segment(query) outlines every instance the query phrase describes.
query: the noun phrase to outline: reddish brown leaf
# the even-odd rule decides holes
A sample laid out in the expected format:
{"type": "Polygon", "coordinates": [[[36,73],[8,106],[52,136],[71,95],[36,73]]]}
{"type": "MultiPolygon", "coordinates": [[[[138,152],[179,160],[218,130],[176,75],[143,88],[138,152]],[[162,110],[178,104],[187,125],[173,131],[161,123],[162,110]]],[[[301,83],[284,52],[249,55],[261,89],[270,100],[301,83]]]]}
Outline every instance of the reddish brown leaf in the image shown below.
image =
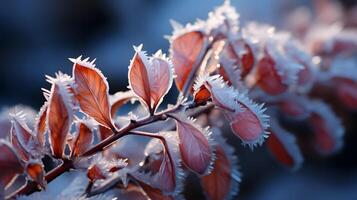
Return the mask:
{"type": "Polygon", "coordinates": [[[67,86],[69,81],[66,76],[57,75],[57,79],[49,78],[49,80],[52,84],[51,93],[47,113],[48,122],[48,127],[50,135],[50,142],[53,155],[58,158],[62,158],[64,151],[65,146],[68,133],[72,122],[73,114],[72,104],[70,102],[70,96],[67,86]]]}
{"type": "Polygon", "coordinates": [[[280,94],[286,91],[288,87],[286,86],[288,85],[283,84],[282,79],[279,75],[274,66],[277,64],[269,57],[264,57],[258,62],[257,67],[257,78],[259,87],[263,90],[269,94],[274,95],[280,94]]]}
{"type": "Polygon", "coordinates": [[[37,139],[40,145],[43,146],[44,146],[45,142],[46,124],[47,114],[47,108],[48,106],[47,101],[41,108],[39,113],[38,114],[36,121],[35,127],[35,131],[37,135],[37,139]]]}
{"type": "Polygon", "coordinates": [[[241,68],[241,73],[242,77],[245,77],[251,70],[253,66],[255,59],[254,61],[254,56],[252,51],[250,47],[244,40],[240,39],[236,40],[237,41],[232,42],[232,47],[234,51],[234,52],[239,60],[239,61],[241,68]]]}
{"type": "Polygon", "coordinates": [[[311,104],[312,113],[309,119],[312,129],[314,133],[315,144],[317,149],[319,153],[325,154],[331,154],[336,152],[342,147],[343,141],[344,128],[343,127],[340,120],[328,106],[322,102],[318,101],[312,101],[311,104]]]}
{"type": "Polygon", "coordinates": [[[212,159],[212,150],[209,143],[208,138],[209,134],[207,130],[203,130],[193,124],[193,121],[185,120],[177,120],[176,122],[178,135],[180,141],[179,146],[181,154],[182,159],[186,166],[198,174],[202,174],[206,173],[212,159]]]}
{"type": "Polygon", "coordinates": [[[16,174],[21,174],[23,171],[23,167],[13,148],[6,141],[2,139],[0,139],[0,150],[1,154],[0,159],[0,187],[4,188],[10,184],[11,184],[12,180],[18,175],[16,174]]]}
{"type": "Polygon", "coordinates": [[[31,179],[37,183],[43,188],[47,187],[46,186],[45,176],[45,172],[44,167],[41,161],[37,161],[39,162],[29,162],[26,167],[26,171],[28,175],[31,179]]]}
{"type": "Polygon", "coordinates": [[[77,127],[77,132],[74,139],[73,140],[73,145],[71,149],[71,154],[76,157],[79,156],[87,150],[88,150],[91,145],[93,141],[93,136],[94,136],[91,128],[83,122],[78,122],[77,127]]]}
{"type": "Polygon", "coordinates": [[[150,85],[150,93],[151,99],[153,106],[154,111],[161,102],[164,96],[169,90],[172,84],[173,77],[172,68],[166,57],[160,52],[162,51],[158,51],[154,56],[151,61],[151,64],[149,68],[148,66],[148,73],[150,85]]]}
{"type": "Polygon", "coordinates": [[[144,183],[144,182],[137,181],[142,189],[143,189],[145,193],[149,198],[154,200],[158,199],[163,200],[173,200],[175,199],[171,196],[167,196],[163,194],[161,190],[154,188],[149,185],[144,183]]]}
{"type": "Polygon", "coordinates": [[[289,168],[293,170],[297,170],[301,165],[303,161],[303,158],[299,147],[296,143],[295,138],[292,134],[288,132],[278,125],[276,121],[272,121],[271,126],[271,133],[267,141],[267,146],[274,157],[281,163],[289,168]]]}
{"type": "Polygon", "coordinates": [[[280,108],[284,113],[285,114],[294,117],[299,117],[299,118],[307,115],[305,114],[308,114],[308,111],[305,105],[303,104],[299,104],[302,102],[295,101],[292,99],[286,99],[288,100],[284,100],[279,103],[280,108]]]}
{"type": "Polygon", "coordinates": [[[231,123],[230,123],[232,131],[242,140],[244,144],[248,144],[252,148],[257,145],[261,145],[264,141],[268,134],[267,130],[265,130],[269,127],[268,120],[268,116],[264,114],[265,109],[262,104],[259,105],[253,102],[244,95],[239,95],[236,100],[241,109],[233,114],[229,112],[227,115],[231,123]]]}
{"type": "Polygon", "coordinates": [[[357,83],[352,80],[343,78],[335,78],[336,83],[337,81],[336,88],[337,95],[340,101],[348,108],[352,110],[357,110],[357,83]]]}
{"type": "Polygon", "coordinates": [[[193,95],[194,97],[194,101],[198,104],[204,103],[205,102],[209,100],[210,98],[211,100],[211,93],[208,88],[204,85],[201,86],[201,87],[196,90],[195,90],[193,95]]]}
{"type": "Polygon", "coordinates": [[[155,134],[141,132],[136,134],[143,136],[156,138],[157,139],[152,139],[146,147],[145,152],[147,156],[145,164],[142,169],[145,170],[148,175],[140,178],[140,180],[144,181],[154,187],[160,189],[163,193],[167,194],[171,194],[176,192],[180,189],[179,185],[182,180],[182,171],[180,167],[180,158],[178,154],[178,150],[177,137],[173,136],[174,132],[169,132],[165,133],[155,134]],[[163,146],[159,144],[162,142],[163,146]],[[158,166],[160,160],[161,164],[158,166]],[[153,156],[153,159],[150,157],[153,156]]]}
{"type": "Polygon", "coordinates": [[[81,110],[96,120],[100,124],[109,128],[116,129],[112,122],[108,93],[109,88],[106,79],[103,75],[95,66],[93,60],[91,63],[87,62],[88,59],[82,61],[80,57],[76,59],[69,59],[74,63],[73,70],[73,74],[75,82],[75,88],[74,88],[77,100],[78,100],[81,110]]]}
{"type": "Polygon", "coordinates": [[[30,154],[26,148],[19,142],[14,125],[14,122],[11,128],[11,143],[18,154],[19,157],[24,161],[28,161],[30,156],[30,154]]]}
{"type": "Polygon", "coordinates": [[[31,132],[31,131],[27,125],[24,118],[24,115],[22,115],[22,112],[18,112],[20,113],[12,114],[11,114],[13,119],[12,120],[12,131],[11,131],[16,137],[19,143],[22,147],[28,151],[29,151],[28,147],[30,142],[34,137],[31,132]]]}
{"type": "Polygon", "coordinates": [[[217,146],[216,151],[216,160],[213,166],[213,171],[208,175],[201,177],[201,183],[202,187],[206,195],[207,199],[212,200],[219,200],[226,199],[232,195],[237,191],[237,188],[232,187],[237,185],[233,185],[234,181],[234,177],[232,177],[233,171],[231,163],[225,152],[221,146],[217,146]]]}
{"type": "Polygon", "coordinates": [[[155,111],[157,107],[161,102],[163,97],[169,90],[172,84],[173,75],[172,70],[171,64],[164,54],[160,50],[151,57],[149,59],[145,54],[145,52],[141,51],[142,45],[135,48],[136,52],[129,68],[129,83],[131,88],[134,92],[148,107],[150,112],[155,111]]]}
{"type": "Polygon", "coordinates": [[[88,168],[87,175],[87,177],[93,182],[97,180],[106,179],[105,172],[103,172],[101,168],[98,165],[94,164],[92,165],[88,168]]]}
{"type": "Polygon", "coordinates": [[[189,32],[181,35],[177,37],[173,38],[171,45],[171,54],[174,67],[175,71],[176,77],[175,81],[178,88],[181,92],[191,72],[196,71],[197,69],[199,60],[205,50],[205,37],[203,33],[199,31],[192,31],[194,32],[189,32]]]}
{"type": "Polygon", "coordinates": [[[150,87],[148,72],[146,66],[146,65],[150,65],[143,62],[148,62],[148,59],[146,55],[141,50],[142,46],[138,46],[140,47],[135,48],[136,53],[132,59],[129,69],[129,75],[128,73],[129,83],[130,87],[135,93],[146,105],[150,110],[151,108],[150,87]]]}
{"type": "Polygon", "coordinates": [[[164,154],[163,160],[158,173],[159,177],[160,185],[159,187],[163,192],[170,193],[176,190],[176,175],[175,168],[173,162],[172,157],[170,157],[169,152],[166,151],[164,154]]]}

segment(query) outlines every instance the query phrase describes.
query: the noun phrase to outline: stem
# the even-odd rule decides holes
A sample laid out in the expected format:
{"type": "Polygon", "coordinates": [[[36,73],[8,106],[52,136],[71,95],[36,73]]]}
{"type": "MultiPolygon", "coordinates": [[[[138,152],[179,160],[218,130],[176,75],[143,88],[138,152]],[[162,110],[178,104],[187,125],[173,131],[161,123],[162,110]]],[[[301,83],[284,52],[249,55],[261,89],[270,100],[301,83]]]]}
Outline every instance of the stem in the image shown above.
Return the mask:
{"type": "MultiPolygon", "coordinates": [[[[62,174],[68,171],[73,168],[73,164],[71,160],[65,159],[63,159],[63,162],[58,166],[46,174],[45,179],[48,183],[50,182],[62,174]]],[[[15,199],[16,196],[21,195],[28,195],[34,193],[32,192],[40,191],[37,183],[33,181],[29,181],[21,188],[20,188],[12,194],[7,197],[6,199],[15,199]]]]}
{"type": "MultiPolygon", "coordinates": [[[[134,135],[146,137],[155,138],[160,140],[164,146],[164,151],[168,153],[167,154],[169,158],[171,166],[174,167],[173,160],[173,159],[169,151],[169,147],[164,137],[160,135],[147,132],[139,131],[132,131],[125,134],[126,135],[134,135]]],[[[95,189],[87,193],[87,197],[89,197],[94,196],[99,194],[104,193],[116,186],[121,180],[120,178],[114,178],[113,180],[101,187],[95,189]]],[[[128,174],[134,182],[136,182],[135,179],[128,174]]],[[[137,184],[138,186],[140,185],[138,184],[137,184]]]]}

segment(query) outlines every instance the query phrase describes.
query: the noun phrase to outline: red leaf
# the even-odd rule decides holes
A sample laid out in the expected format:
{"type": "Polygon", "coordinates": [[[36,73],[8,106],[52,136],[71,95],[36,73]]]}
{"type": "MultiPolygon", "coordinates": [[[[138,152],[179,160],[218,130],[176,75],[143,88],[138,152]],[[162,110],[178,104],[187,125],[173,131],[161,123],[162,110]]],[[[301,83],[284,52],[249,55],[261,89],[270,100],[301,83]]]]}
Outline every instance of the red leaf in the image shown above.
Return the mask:
{"type": "Polygon", "coordinates": [[[128,74],[130,88],[134,91],[134,92],[146,105],[150,110],[151,108],[150,87],[148,72],[146,66],[146,65],[150,65],[143,62],[148,62],[148,59],[144,52],[141,51],[142,45],[136,48],[135,49],[136,53],[132,59],[129,69],[129,76],[128,74]]]}
{"type": "Polygon", "coordinates": [[[229,113],[227,114],[228,118],[231,122],[230,124],[233,132],[242,140],[244,144],[248,144],[252,148],[257,145],[261,145],[264,141],[264,140],[268,135],[267,129],[269,126],[268,121],[268,116],[263,113],[267,109],[263,108],[263,104],[258,105],[251,100],[243,94],[237,96],[236,100],[241,109],[234,113],[235,114],[229,113]]]}
{"type": "Polygon", "coordinates": [[[0,187],[4,188],[9,185],[10,185],[12,181],[16,176],[17,174],[21,174],[23,171],[23,167],[13,148],[4,140],[0,139],[0,150],[1,154],[0,159],[0,187]]]}
{"type": "Polygon", "coordinates": [[[315,144],[317,149],[319,153],[326,154],[331,154],[336,152],[342,147],[343,143],[344,128],[343,127],[340,120],[328,106],[324,103],[320,101],[312,101],[311,104],[312,114],[309,120],[313,130],[315,138],[315,144]]]}
{"type": "Polygon", "coordinates": [[[58,158],[62,158],[64,152],[67,136],[69,132],[70,127],[72,123],[73,114],[73,110],[71,102],[71,95],[68,91],[68,86],[71,81],[70,77],[62,74],[57,74],[56,79],[48,77],[48,81],[52,84],[51,93],[47,113],[48,122],[48,127],[50,135],[50,142],[53,155],[58,158]]]}
{"type": "Polygon", "coordinates": [[[177,194],[181,189],[181,182],[183,178],[183,173],[181,167],[180,169],[181,160],[178,154],[178,145],[177,143],[178,139],[174,132],[166,132],[158,134],[155,134],[143,132],[133,132],[133,134],[148,137],[155,138],[150,141],[147,145],[145,151],[145,155],[147,155],[146,161],[142,169],[144,173],[139,173],[136,177],[145,182],[156,188],[160,189],[164,194],[177,194]],[[159,144],[162,142],[163,146],[159,144]],[[161,164],[158,166],[160,160],[161,164]]]}
{"type": "Polygon", "coordinates": [[[27,173],[29,177],[37,183],[43,188],[47,187],[46,186],[45,176],[45,172],[44,167],[41,161],[35,162],[32,161],[32,162],[27,163],[26,170],[27,173]]]}
{"type": "Polygon", "coordinates": [[[116,129],[112,122],[108,93],[109,88],[106,79],[100,71],[95,67],[94,60],[90,63],[88,61],[87,63],[88,59],[83,60],[82,62],[81,57],[75,59],[69,59],[74,63],[73,70],[73,74],[75,82],[75,88],[74,88],[77,100],[78,100],[81,110],[96,120],[100,124],[109,128],[116,129]]]}
{"type": "Polygon", "coordinates": [[[22,146],[22,145],[19,141],[17,137],[17,135],[15,130],[14,125],[12,125],[11,132],[11,143],[18,154],[19,157],[24,161],[28,161],[30,156],[30,154],[26,148],[22,146]]]}
{"type": "Polygon", "coordinates": [[[149,185],[144,183],[145,182],[137,181],[142,189],[143,189],[145,193],[149,198],[154,200],[158,199],[163,200],[173,200],[175,199],[171,196],[167,196],[163,194],[161,190],[154,188],[149,185]]]}
{"type": "Polygon", "coordinates": [[[211,93],[208,88],[204,85],[202,85],[196,90],[194,90],[194,101],[198,104],[200,104],[206,102],[211,99],[211,93]]]}
{"type": "Polygon", "coordinates": [[[13,146],[19,155],[22,160],[27,161],[28,161],[31,155],[31,150],[35,149],[30,145],[32,145],[34,136],[31,133],[31,131],[26,124],[24,117],[21,113],[11,114],[13,118],[12,120],[11,135],[11,142],[13,146]]]}
{"type": "Polygon", "coordinates": [[[87,175],[87,177],[93,182],[97,180],[106,179],[105,172],[103,172],[101,168],[98,165],[94,164],[92,165],[88,168],[87,175]]]}
{"type": "Polygon", "coordinates": [[[198,67],[198,63],[201,58],[200,58],[205,50],[206,46],[206,41],[205,36],[202,32],[198,31],[193,31],[178,36],[172,39],[170,52],[172,57],[173,64],[175,71],[176,77],[175,81],[178,88],[181,92],[187,80],[190,75],[190,73],[196,71],[198,67]]]}
{"type": "Polygon", "coordinates": [[[177,119],[176,122],[178,135],[180,141],[179,146],[181,154],[182,159],[186,166],[198,174],[202,174],[206,173],[209,168],[212,158],[212,150],[208,138],[210,133],[206,130],[202,130],[202,129],[194,125],[194,121],[177,119]]]}
{"type": "Polygon", "coordinates": [[[129,68],[129,83],[131,88],[134,92],[148,107],[150,112],[155,111],[157,107],[161,102],[163,97],[169,90],[172,84],[173,75],[170,61],[166,57],[160,50],[150,58],[147,57],[144,52],[141,51],[142,45],[135,48],[136,52],[132,61],[129,68]]]}
{"type": "Polygon", "coordinates": [[[275,158],[284,165],[293,170],[296,170],[300,168],[303,161],[303,158],[299,147],[296,143],[295,138],[292,134],[288,132],[278,125],[278,123],[274,121],[272,121],[271,126],[271,133],[267,141],[267,146],[275,158]]]}
{"type": "Polygon", "coordinates": [[[93,139],[93,133],[92,128],[88,126],[85,122],[79,122],[81,121],[77,122],[77,132],[73,140],[71,151],[71,154],[76,157],[79,156],[87,150],[88,150],[91,145],[92,145],[93,139]]]}
{"type": "Polygon", "coordinates": [[[175,169],[172,158],[170,157],[170,153],[166,150],[164,154],[163,160],[158,173],[160,182],[160,190],[161,188],[163,192],[168,193],[175,191],[176,187],[176,176],[175,169]]]}
{"type": "Polygon", "coordinates": [[[240,175],[233,168],[235,164],[233,159],[229,156],[233,156],[229,152],[225,152],[225,150],[219,144],[216,149],[216,160],[213,166],[213,171],[208,175],[201,177],[201,183],[202,187],[206,195],[207,199],[211,200],[215,200],[230,199],[230,197],[236,194],[238,190],[237,182],[241,181],[240,180],[240,175]]]}
{"type": "Polygon", "coordinates": [[[281,99],[278,104],[280,109],[284,112],[283,113],[287,115],[298,119],[302,119],[307,117],[310,113],[310,111],[308,107],[309,103],[304,97],[295,95],[290,95],[286,97],[281,99]]]}
{"type": "Polygon", "coordinates": [[[153,57],[151,60],[151,66],[146,68],[148,68],[148,73],[150,85],[150,94],[153,106],[154,111],[161,102],[163,97],[169,90],[172,84],[173,76],[172,68],[171,64],[165,56],[160,52],[162,51],[158,51],[153,57]]]}
{"type": "Polygon", "coordinates": [[[337,81],[336,88],[337,96],[342,103],[348,108],[352,110],[357,110],[357,83],[354,81],[350,79],[342,78],[335,78],[336,83],[337,81]]]}
{"type": "Polygon", "coordinates": [[[275,68],[276,64],[272,58],[265,56],[258,62],[257,67],[257,74],[258,84],[260,88],[266,92],[271,95],[277,95],[282,93],[286,91],[288,87],[282,82],[282,78],[279,75],[275,68]]]}
{"type": "Polygon", "coordinates": [[[28,146],[30,142],[34,137],[31,132],[25,121],[24,114],[23,116],[22,112],[18,112],[20,113],[12,114],[11,113],[12,119],[12,132],[15,134],[20,145],[28,151],[29,151],[28,146]]]}
{"type": "Polygon", "coordinates": [[[241,69],[241,73],[242,77],[245,77],[251,70],[254,64],[255,59],[251,48],[244,40],[240,39],[233,41],[232,44],[232,48],[238,59],[238,63],[240,63],[241,69]]]}

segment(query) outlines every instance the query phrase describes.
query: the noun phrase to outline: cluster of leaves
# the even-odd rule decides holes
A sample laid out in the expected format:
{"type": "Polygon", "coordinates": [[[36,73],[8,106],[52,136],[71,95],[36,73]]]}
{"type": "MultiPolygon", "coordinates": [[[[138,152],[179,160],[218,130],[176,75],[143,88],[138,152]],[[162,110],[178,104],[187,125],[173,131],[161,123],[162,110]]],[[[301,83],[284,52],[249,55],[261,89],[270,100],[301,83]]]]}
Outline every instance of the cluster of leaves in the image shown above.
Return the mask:
{"type": "MultiPolygon", "coordinates": [[[[309,53],[289,33],[276,31],[272,26],[252,23],[240,28],[238,21],[239,16],[228,1],[211,12],[207,20],[201,20],[185,26],[173,21],[174,32],[168,38],[171,45],[169,58],[159,50],[150,57],[142,49],[142,45],[135,47],[135,53],[130,63],[128,72],[129,90],[110,95],[107,80],[90,59],[70,59],[73,63],[73,76],[58,72],[55,77],[46,77],[51,86],[50,90],[43,89],[46,100],[30,128],[23,112],[14,112],[11,116],[11,128],[8,141],[0,140],[0,188],[0,195],[4,197],[6,191],[20,173],[26,175],[28,182],[8,198],[26,195],[46,188],[47,183],[69,170],[77,170],[87,175],[87,186],[77,198],[112,198],[112,196],[97,196],[110,193],[121,199],[183,199],[182,193],[186,175],[193,171],[200,179],[203,190],[207,198],[212,200],[229,199],[237,193],[241,178],[237,168],[237,159],[220,131],[226,123],[242,143],[253,149],[267,140],[267,147],[275,158],[284,165],[294,170],[299,168],[303,161],[302,154],[293,134],[280,125],[278,116],[282,114],[294,120],[304,121],[310,125],[314,134],[314,144],[319,153],[332,154],[342,147],[343,128],[339,119],[328,105],[321,100],[313,99],[311,94],[317,83],[334,81],[337,93],[342,103],[352,109],[357,109],[357,73],[348,73],[357,70],[356,65],[316,63],[310,53],[314,53],[324,60],[339,52],[353,52],[357,48],[341,45],[337,37],[328,39],[334,41],[326,53],[323,45],[309,53]],[[180,93],[176,105],[160,110],[161,102],[172,86],[174,80],[180,93]],[[125,116],[118,116],[117,111],[123,104],[139,100],[141,106],[125,116]],[[51,158],[56,166],[52,171],[45,172],[43,161],[45,157],[51,158]]],[[[41,192],[30,196],[37,198],[41,192]]]]}

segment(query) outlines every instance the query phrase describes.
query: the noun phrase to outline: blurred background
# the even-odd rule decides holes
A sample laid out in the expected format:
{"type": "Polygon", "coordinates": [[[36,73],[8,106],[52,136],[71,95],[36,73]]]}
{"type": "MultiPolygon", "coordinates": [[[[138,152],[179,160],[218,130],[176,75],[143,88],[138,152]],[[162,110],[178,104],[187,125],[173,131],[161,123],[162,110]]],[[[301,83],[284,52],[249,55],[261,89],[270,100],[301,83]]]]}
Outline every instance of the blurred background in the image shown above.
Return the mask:
{"type": "MultiPolygon", "coordinates": [[[[119,1],[69,0],[57,1],[39,0],[35,1],[21,0],[4,0],[0,4],[0,108],[21,104],[29,105],[37,110],[43,103],[44,99],[41,91],[41,87],[49,88],[49,84],[45,80],[45,74],[52,75],[59,70],[66,73],[71,73],[72,64],[66,58],[82,55],[86,57],[97,58],[97,65],[108,78],[111,93],[127,89],[127,71],[130,60],[134,54],[133,45],[144,44],[144,48],[150,54],[161,48],[166,53],[170,44],[163,36],[171,34],[170,18],[182,23],[192,22],[197,18],[205,19],[209,11],[221,4],[224,0],[182,0],[178,1],[170,0],[123,0],[119,1]]],[[[356,114],[351,113],[348,118],[351,119],[347,124],[346,146],[340,154],[326,158],[313,155],[306,155],[304,166],[300,171],[292,173],[281,167],[273,161],[264,148],[259,148],[253,152],[246,148],[237,147],[237,151],[243,176],[238,199],[342,199],[357,199],[357,182],[356,135],[356,114]]],[[[240,14],[240,23],[244,24],[251,20],[272,24],[280,28],[289,29],[292,22],[287,16],[299,9],[304,9],[313,12],[316,7],[316,1],[304,0],[262,0],[256,1],[230,0],[240,14]]],[[[344,19],[349,26],[354,26],[357,19],[356,0],[344,0],[338,2],[342,11],[344,19]]],[[[189,190],[187,199],[203,199],[202,195],[189,190]]],[[[234,138],[230,141],[236,146],[241,142],[234,138]]],[[[293,18],[298,23],[306,18],[293,18]]]]}

